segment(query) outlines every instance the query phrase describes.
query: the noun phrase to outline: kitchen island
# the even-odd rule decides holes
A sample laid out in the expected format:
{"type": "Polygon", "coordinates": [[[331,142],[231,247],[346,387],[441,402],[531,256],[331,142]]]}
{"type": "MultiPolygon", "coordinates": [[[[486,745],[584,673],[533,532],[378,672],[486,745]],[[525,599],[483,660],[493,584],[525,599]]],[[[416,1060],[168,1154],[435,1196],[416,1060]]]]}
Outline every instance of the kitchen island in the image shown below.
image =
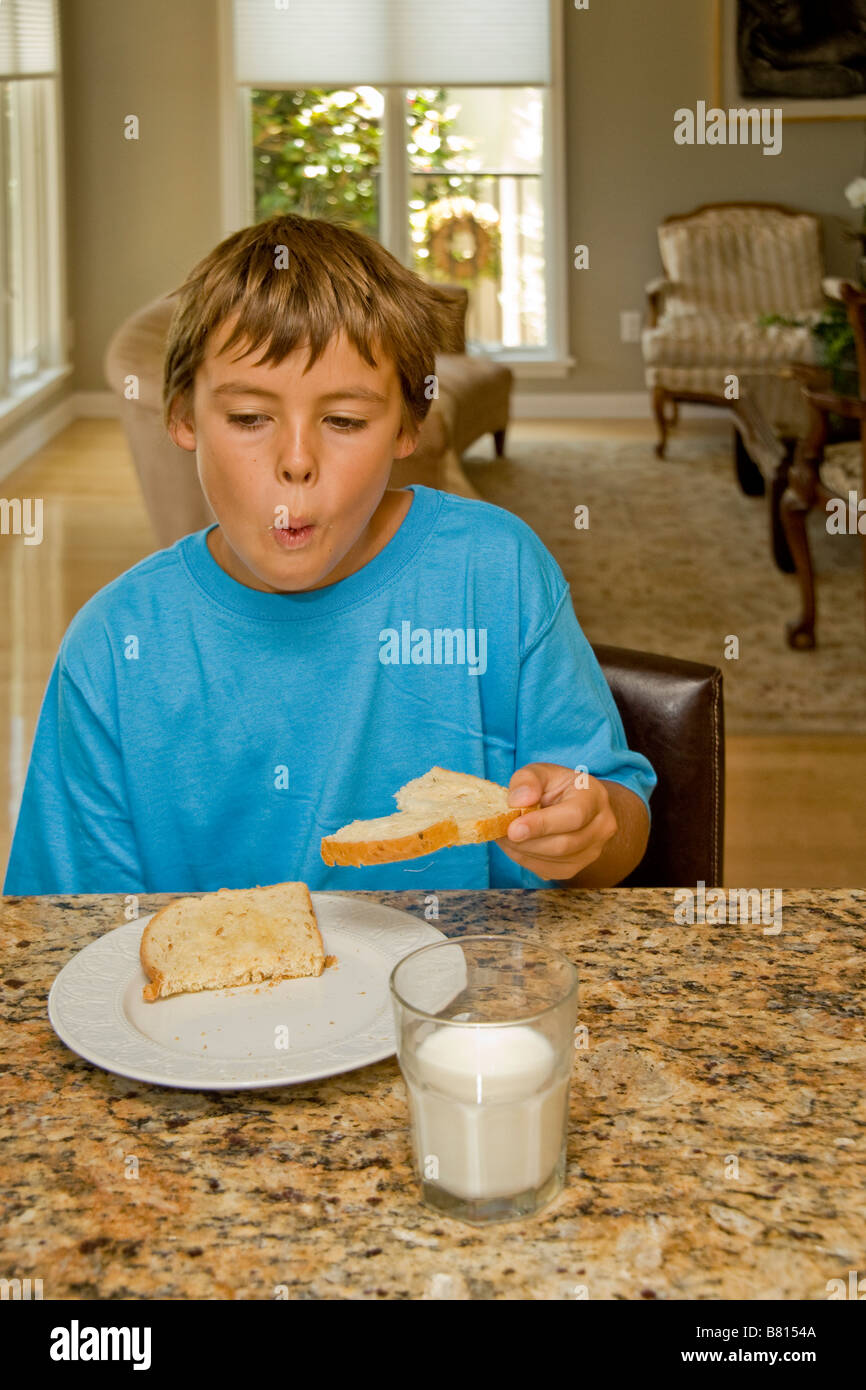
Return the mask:
{"type": "MultiPolygon", "coordinates": [[[[0,1192],[0,1275],[41,1281],[43,1299],[733,1299],[826,1300],[829,1281],[863,1273],[866,1177],[864,1166],[866,890],[785,890],[779,930],[758,921],[683,922],[672,890],[442,891],[434,924],[449,937],[489,931],[525,936],[561,949],[577,964],[580,982],[565,1191],[532,1219],[480,1228],[450,1220],[420,1205],[411,1156],[406,1092],[395,1057],[314,1083],[234,1092],[187,1091],[145,1084],[103,1071],[64,1047],[49,1025],[45,1003],[53,978],[77,950],[125,921],[123,896],[0,898],[0,1192]]],[[[371,892],[358,895],[424,918],[426,893],[371,892]]],[[[142,896],[140,915],[152,912],[176,895],[142,896]]]]}

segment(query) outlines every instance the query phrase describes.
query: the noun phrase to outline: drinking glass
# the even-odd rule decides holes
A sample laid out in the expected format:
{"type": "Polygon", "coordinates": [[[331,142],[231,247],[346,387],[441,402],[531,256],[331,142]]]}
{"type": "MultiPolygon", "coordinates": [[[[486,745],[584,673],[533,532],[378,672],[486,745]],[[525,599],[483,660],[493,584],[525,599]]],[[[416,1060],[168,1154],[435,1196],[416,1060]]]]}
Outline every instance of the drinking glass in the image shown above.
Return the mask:
{"type": "Polygon", "coordinates": [[[578,979],[576,967],[560,951],[522,938],[486,934],[439,942],[416,950],[399,962],[389,977],[396,1027],[398,1060],[408,1093],[414,1158],[424,1203],[453,1218],[477,1225],[532,1216],[562,1190],[565,1172],[569,1088],[573,1061],[578,979]]]}

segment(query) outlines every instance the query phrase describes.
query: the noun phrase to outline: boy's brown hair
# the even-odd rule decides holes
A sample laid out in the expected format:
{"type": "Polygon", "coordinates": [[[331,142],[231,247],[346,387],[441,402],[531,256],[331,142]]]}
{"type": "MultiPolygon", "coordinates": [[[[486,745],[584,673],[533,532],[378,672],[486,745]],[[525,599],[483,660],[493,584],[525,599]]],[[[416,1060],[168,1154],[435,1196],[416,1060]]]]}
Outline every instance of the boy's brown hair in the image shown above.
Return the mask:
{"type": "Polygon", "coordinates": [[[435,374],[435,351],[454,349],[460,337],[456,299],[422,280],[373,239],[346,226],[281,212],[228,236],[197,264],[173,294],[179,296],[169,329],[164,366],[163,397],[164,422],[191,410],[196,372],[204,360],[208,338],[236,310],[239,318],[222,351],[226,353],[242,342],[249,352],[267,346],[259,361],[277,364],[296,347],[309,343],[308,371],[341,328],[364,360],[376,368],[378,349],[392,358],[401,384],[403,429],[418,428],[430,409],[429,378],[435,374]],[[285,268],[275,265],[278,251],[285,268]]]}

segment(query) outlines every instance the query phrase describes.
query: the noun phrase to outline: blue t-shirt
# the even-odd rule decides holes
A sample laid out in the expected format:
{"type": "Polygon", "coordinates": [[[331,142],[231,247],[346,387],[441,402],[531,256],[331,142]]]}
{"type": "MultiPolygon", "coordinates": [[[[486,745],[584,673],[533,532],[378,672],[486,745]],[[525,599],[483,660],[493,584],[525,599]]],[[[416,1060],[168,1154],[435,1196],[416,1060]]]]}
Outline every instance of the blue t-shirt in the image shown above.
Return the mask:
{"type": "Polygon", "coordinates": [[[422,858],[357,868],[325,865],[320,840],[350,821],[394,814],[396,790],[436,765],[508,784],[515,770],[533,761],[552,762],[622,783],[647,801],[657,778],[646,758],[629,750],[609,688],[575,616],[567,583],[558,564],[529,526],[502,508],[414,484],[412,506],[392,539],[363,568],[334,584],[302,593],[268,593],[242,585],[220,567],[207,548],[207,527],[144,559],[93,596],[70,622],[53,667],[40,712],[4,887],[5,894],[195,892],[301,880],[315,890],[539,888],[549,882],[521,868],[492,842],[443,850],[422,858]]]}

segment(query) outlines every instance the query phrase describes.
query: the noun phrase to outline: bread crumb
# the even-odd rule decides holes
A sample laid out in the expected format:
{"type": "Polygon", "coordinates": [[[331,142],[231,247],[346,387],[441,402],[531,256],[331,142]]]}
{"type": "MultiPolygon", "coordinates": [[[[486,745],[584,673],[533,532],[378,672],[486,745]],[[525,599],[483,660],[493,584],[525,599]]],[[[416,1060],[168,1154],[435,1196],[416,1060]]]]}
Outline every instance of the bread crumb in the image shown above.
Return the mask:
{"type": "Polygon", "coordinates": [[[338,958],[334,955],[326,955],[324,965],[324,969],[330,968],[334,966],[338,963],[338,958]]]}

